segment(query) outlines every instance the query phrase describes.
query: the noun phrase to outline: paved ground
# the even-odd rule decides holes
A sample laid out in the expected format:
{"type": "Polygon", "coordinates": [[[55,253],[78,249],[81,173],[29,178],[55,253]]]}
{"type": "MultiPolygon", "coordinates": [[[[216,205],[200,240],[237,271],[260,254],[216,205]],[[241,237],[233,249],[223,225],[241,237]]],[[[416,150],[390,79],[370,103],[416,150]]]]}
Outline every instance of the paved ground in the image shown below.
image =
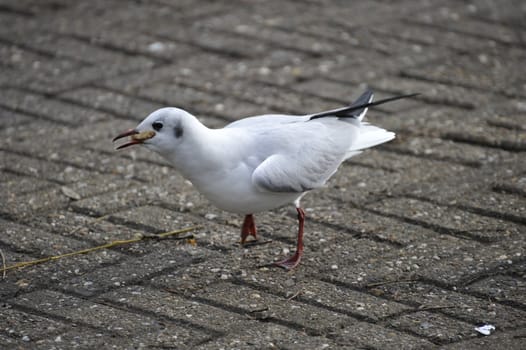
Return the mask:
{"type": "Polygon", "coordinates": [[[522,1],[395,1],[247,1],[1,0],[0,5],[0,152],[1,156],[0,249],[7,265],[84,249],[117,240],[202,225],[185,237],[143,241],[10,271],[0,283],[0,348],[41,349],[97,348],[306,349],[340,348],[351,349],[520,349],[526,342],[526,46],[526,7],[522,1]],[[165,105],[178,105],[196,114],[213,127],[247,115],[269,112],[306,113],[339,107],[358,95],[368,85],[381,97],[420,91],[419,97],[369,111],[369,120],[399,133],[397,140],[353,159],[342,167],[327,189],[308,195],[303,202],[307,211],[306,258],[301,266],[291,273],[263,266],[294,249],[296,222],[292,207],[257,216],[261,237],[269,243],[241,249],[237,244],[241,218],[213,208],[157,156],[140,149],[115,152],[110,137],[133,126],[152,110],[165,105]],[[473,329],[488,322],[497,330],[485,338],[473,329]]]}

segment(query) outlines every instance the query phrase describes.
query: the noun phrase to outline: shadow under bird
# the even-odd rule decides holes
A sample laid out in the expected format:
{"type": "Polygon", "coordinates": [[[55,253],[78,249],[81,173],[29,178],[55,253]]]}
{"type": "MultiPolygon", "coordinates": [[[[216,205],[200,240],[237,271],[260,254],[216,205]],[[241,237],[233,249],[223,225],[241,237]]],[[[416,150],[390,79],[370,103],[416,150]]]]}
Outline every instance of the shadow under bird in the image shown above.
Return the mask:
{"type": "Polygon", "coordinates": [[[223,210],[245,215],[241,231],[241,244],[250,236],[257,240],[257,232],[253,214],[274,209],[287,204],[294,204],[297,211],[299,224],[297,236],[297,247],[294,255],[274,264],[287,270],[298,266],[303,253],[303,240],[305,213],[300,206],[300,200],[307,192],[324,186],[329,178],[335,173],[342,162],[366,149],[392,140],[396,134],[362,121],[369,107],[417,95],[413,94],[397,96],[373,102],[373,93],[367,90],[352,104],[346,107],[309,115],[265,115],[250,117],[236,121],[220,129],[209,129],[191,114],[181,109],[169,107],[154,111],[137,126],[115,137],[113,141],[130,136],[130,141],[116,148],[120,149],[134,145],[141,145],[163,156],[213,204],[223,210]]]}

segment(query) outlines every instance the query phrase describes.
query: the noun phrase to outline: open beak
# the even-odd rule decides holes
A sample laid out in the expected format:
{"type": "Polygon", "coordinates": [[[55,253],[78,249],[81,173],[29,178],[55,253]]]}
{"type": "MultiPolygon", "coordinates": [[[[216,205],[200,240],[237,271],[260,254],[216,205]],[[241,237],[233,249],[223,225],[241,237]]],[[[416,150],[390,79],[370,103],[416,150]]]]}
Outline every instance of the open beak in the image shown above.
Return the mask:
{"type": "Polygon", "coordinates": [[[146,140],[150,139],[155,136],[155,132],[150,130],[151,131],[147,131],[139,132],[133,128],[122,133],[115,137],[112,141],[114,142],[119,139],[129,136],[131,136],[131,141],[120,146],[116,148],[118,150],[130,146],[137,144],[142,144],[146,140]]]}

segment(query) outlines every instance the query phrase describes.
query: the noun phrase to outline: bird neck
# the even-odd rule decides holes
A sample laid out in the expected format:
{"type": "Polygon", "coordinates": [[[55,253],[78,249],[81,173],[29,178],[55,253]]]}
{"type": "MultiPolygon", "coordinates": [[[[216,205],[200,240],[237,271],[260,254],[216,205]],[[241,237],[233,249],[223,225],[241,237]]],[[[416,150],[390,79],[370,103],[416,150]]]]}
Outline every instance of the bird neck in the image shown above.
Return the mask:
{"type": "Polygon", "coordinates": [[[192,182],[197,181],[201,174],[215,170],[221,164],[221,157],[218,157],[222,151],[222,138],[218,130],[208,128],[202,124],[195,118],[190,118],[185,120],[184,131],[181,142],[173,149],[168,152],[164,152],[163,156],[168,159],[183,176],[192,182]]]}

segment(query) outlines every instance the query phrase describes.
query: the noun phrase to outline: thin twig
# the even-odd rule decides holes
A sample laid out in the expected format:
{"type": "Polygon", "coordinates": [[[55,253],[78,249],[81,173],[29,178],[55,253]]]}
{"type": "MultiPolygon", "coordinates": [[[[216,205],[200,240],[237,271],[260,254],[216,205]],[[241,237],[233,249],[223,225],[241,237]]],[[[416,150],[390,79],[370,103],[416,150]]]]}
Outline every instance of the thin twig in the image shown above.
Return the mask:
{"type": "Polygon", "coordinates": [[[242,244],[240,243],[236,243],[233,245],[239,246],[245,248],[247,248],[255,246],[263,245],[267,244],[272,243],[272,240],[267,240],[263,241],[257,240],[252,240],[242,244]]]}
{"type": "Polygon", "coordinates": [[[446,305],[444,306],[426,306],[420,307],[419,306],[418,311],[425,311],[436,310],[452,308],[467,308],[467,307],[455,305],[446,305]]]}
{"type": "MultiPolygon", "coordinates": [[[[135,238],[124,240],[117,240],[98,246],[77,251],[54,256],[47,257],[35,260],[22,262],[9,266],[5,266],[5,261],[2,270],[4,276],[7,271],[43,263],[50,261],[58,260],[64,258],[72,256],[90,253],[96,251],[126,244],[134,243],[151,238],[151,236],[140,236],[135,238]]],[[[155,235],[155,237],[160,239],[175,235],[184,233],[198,229],[201,226],[194,226],[186,228],[162,233],[155,235]]]]}
{"type": "Polygon", "coordinates": [[[408,279],[404,280],[386,281],[383,282],[373,283],[365,285],[366,288],[370,288],[380,286],[389,284],[406,283],[410,283],[419,282],[419,280],[417,279],[408,279]]]}
{"type": "Polygon", "coordinates": [[[2,279],[5,279],[6,277],[6,260],[2,250],[0,248],[0,253],[2,260],[2,271],[3,269],[2,279]]]}
{"type": "Polygon", "coordinates": [[[300,294],[301,294],[302,290],[301,287],[297,292],[292,295],[291,297],[287,298],[287,301],[290,301],[294,299],[300,294]]]}

